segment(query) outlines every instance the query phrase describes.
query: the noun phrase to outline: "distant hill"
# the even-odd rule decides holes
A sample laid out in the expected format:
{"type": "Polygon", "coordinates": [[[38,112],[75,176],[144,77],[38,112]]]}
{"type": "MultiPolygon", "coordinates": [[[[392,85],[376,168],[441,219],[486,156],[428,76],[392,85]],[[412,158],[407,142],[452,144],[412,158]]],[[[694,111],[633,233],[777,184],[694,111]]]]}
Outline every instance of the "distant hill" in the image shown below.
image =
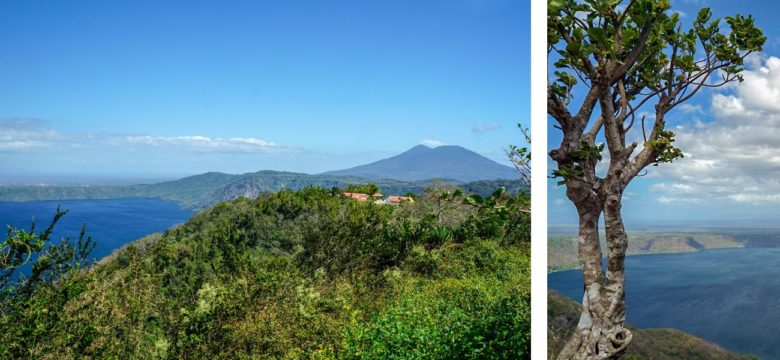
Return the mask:
{"type": "Polygon", "coordinates": [[[316,186],[324,188],[343,187],[352,184],[376,183],[386,194],[420,193],[440,178],[462,188],[465,192],[487,196],[502,185],[511,194],[527,191],[527,186],[523,185],[514,169],[500,164],[459,146],[443,146],[431,148],[421,145],[394,157],[354,168],[315,175],[301,173],[266,170],[238,175],[211,172],[160,183],[116,186],[108,185],[83,185],[61,186],[29,185],[0,185],[0,201],[67,200],[90,199],[151,198],[175,201],[185,208],[199,210],[224,200],[231,200],[241,196],[255,198],[261,193],[286,189],[295,190],[310,186],[316,186]]]}
{"type": "MultiPolygon", "coordinates": [[[[699,360],[711,359],[734,360],[745,360],[758,359],[754,356],[733,353],[713,343],[690,334],[674,329],[639,329],[628,325],[634,336],[633,340],[623,358],[634,360],[646,359],[651,360],[674,360],[678,359],[699,360]]],[[[581,309],[579,304],[554,291],[550,290],[548,294],[548,357],[552,358],[560,352],[569,336],[579,320],[581,309]]]]}
{"type": "MultiPolygon", "coordinates": [[[[255,199],[260,193],[288,189],[295,190],[310,186],[316,186],[324,188],[343,187],[352,184],[376,183],[386,194],[420,193],[433,184],[433,180],[413,181],[404,181],[388,179],[370,179],[352,176],[320,175],[313,175],[301,173],[272,171],[266,171],[235,175],[213,172],[187,177],[177,180],[153,184],[144,184],[124,186],[41,186],[37,185],[17,186],[0,186],[0,201],[66,200],[87,199],[152,198],[175,201],[185,208],[199,210],[224,200],[231,200],[241,196],[255,199]]],[[[454,182],[450,185],[462,187],[465,192],[487,196],[500,186],[505,187],[510,194],[526,191],[526,187],[518,180],[482,180],[463,184],[454,182]]]]}
{"type": "MultiPolygon", "coordinates": [[[[629,230],[630,239],[626,255],[673,253],[688,253],[711,249],[732,248],[780,248],[780,229],[772,228],[733,228],[721,227],[703,228],[674,228],[651,230],[629,230]]],[[[565,228],[557,233],[548,235],[548,271],[556,271],[577,268],[579,264],[577,258],[578,239],[574,228],[565,228]]],[[[602,232],[601,243],[602,248],[606,248],[605,239],[602,232]]]]}
{"type": "Polygon", "coordinates": [[[459,146],[441,146],[433,148],[422,145],[418,145],[403,153],[395,156],[368,164],[342,170],[330,171],[322,175],[330,175],[354,176],[375,179],[393,179],[407,181],[415,181],[431,179],[444,179],[465,182],[480,180],[507,179],[517,179],[518,175],[515,169],[498,163],[472,151],[459,146]]]}
{"type": "MultiPolygon", "coordinates": [[[[757,244],[752,244],[746,239],[757,231],[745,230],[735,232],[724,230],[663,230],[661,231],[629,231],[630,240],[628,246],[627,255],[671,253],[690,253],[709,249],[755,247],[763,247],[757,244]]],[[[555,271],[578,268],[579,264],[577,257],[578,237],[571,235],[548,235],[548,271],[555,271]]],[[[605,237],[601,236],[601,247],[606,249],[605,237]]],[[[775,236],[770,238],[777,239],[780,231],[774,231],[775,236]]],[[[759,231],[762,236],[768,235],[769,231],[759,231]]],[[[776,240],[774,246],[780,245],[776,240]]]]}
{"type": "Polygon", "coordinates": [[[408,182],[383,179],[374,180],[363,178],[348,176],[320,175],[313,175],[301,173],[271,171],[266,170],[250,173],[237,176],[228,183],[216,190],[212,195],[214,201],[232,200],[240,196],[254,198],[263,192],[276,191],[283,189],[297,190],[309,186],[316,186],[328,189],[334,187],[342,188],[352,184],[359,184],[376,183],[385,193],[392,194],[419,193],[426,187],[431,185],[431,181],[408,182]]]}

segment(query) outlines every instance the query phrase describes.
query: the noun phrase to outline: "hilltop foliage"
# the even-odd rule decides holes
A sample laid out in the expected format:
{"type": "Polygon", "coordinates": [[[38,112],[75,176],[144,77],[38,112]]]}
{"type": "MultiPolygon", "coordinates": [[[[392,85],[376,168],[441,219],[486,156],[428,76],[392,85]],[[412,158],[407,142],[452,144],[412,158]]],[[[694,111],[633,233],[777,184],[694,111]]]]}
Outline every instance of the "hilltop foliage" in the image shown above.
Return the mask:
{"type": "Polygon", "coordinates": [[[379,358],[528,358],[530,349],[530,215],[507,206],[493,207],[484,204],[527,203],[527,197],[513,198],[497,191],[501,199],[484,199],[476,206],[452,198],[446,202],[428,195],[399,207],[356,202],[320,188],[309,188],[265,194],[254,200],[243,198],[222,202],[194,216],[190,221],[165,233],[128,246],[113,257],[86,270],[73,269],[51,279],[47,286],[36,289],[20,308],[8,310],[0,320],[0,357],[63,358],[308,358],[374,359],[379,358]]]}

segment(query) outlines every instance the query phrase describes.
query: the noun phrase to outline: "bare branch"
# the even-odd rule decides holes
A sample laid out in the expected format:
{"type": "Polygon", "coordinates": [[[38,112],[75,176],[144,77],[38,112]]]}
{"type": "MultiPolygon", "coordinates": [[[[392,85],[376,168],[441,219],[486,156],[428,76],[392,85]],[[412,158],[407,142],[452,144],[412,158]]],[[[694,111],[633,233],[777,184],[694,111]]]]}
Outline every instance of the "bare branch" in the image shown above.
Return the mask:
{"type": "Polygon", "coordinates": [[[588,143],[593,144],[597,135],[600,131],[604,123],[604,118],[603,116],[599,116],[593,124],[591,128],[583,137],[583,141],[590,142],[588,143]]]}

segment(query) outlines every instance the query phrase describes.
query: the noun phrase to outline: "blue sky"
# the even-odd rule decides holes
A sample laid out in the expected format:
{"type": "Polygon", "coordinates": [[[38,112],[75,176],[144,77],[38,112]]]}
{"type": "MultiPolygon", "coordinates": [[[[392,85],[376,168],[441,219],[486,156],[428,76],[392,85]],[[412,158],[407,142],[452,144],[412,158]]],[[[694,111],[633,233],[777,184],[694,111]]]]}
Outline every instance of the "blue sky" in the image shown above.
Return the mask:
{"type": "Polygon", "coordinates": [[[0,180],[44,178],[48,175],[137,177],[186,175],[208,171],[241,172],[271,169],[314,173],[351,166],[391,156],[420,143],[461,145],[506,164],[501,148],[522,140],[514,124],[529,121],[529,2],[508,0],[400,1],[355,1],[19,1],[0,2],[0,180]]]}
{"type": "MultiPolygon", "coordinates": [[[[752,14],[768,39],[763,52],[748,59],[745,80],[742,84],[711,90],[703,90],[687,104],[679,108],[667,118],[669,127],[677,133],[677,145],[686,153],[686,158],[667,164],[648,168],[647,175],[636,179],[627,187],[624,203],[624,215],[628,227],[663,225],[780,226],[780,25],[774,16],[780,9],[780,5],[771,1],[713,0],[672,1],[672,8],[681,13],[684,26],[689,27],[702,5],[711,7],[715,16],[721,17],[737,13],[752,14]]],[[[553,224],[576,224],[577,218],[574,208],[565,196],[564,189],[550,180],[548,198],[548,223],[553,224]]],[[[560,130],[552,128],[552,120],[548,119],[548,147],[556,147],[561,141],[560,130]]],[[[554,165],[548,161],[550,172],[554,165]]]]}

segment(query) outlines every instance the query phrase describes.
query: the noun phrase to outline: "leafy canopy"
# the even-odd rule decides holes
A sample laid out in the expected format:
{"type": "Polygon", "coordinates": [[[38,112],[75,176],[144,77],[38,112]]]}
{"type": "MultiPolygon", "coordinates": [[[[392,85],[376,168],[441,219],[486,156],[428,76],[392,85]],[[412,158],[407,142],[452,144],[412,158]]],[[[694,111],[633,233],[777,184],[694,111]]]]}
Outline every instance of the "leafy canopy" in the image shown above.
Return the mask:
{"type": "Polygon", "coordinates": [[[668,0],[548,0],[548,54],[552,56],[554,70],[552,79],[548,83],[548,112],[557,122],[565,137],[563,147],[550,154],[560,167],[554,175],[566,179],[595,177],[588,168],[600,160],[603,148],[593,142],[603,126],[611,155],[629,159],[638,144],[625,144],[626,133],[637,123],[641,122],[644,147],[631,163],[623,176],[625,184],[647,165],[673,161],[684,154],[673,145],[675,133],[665,129],[665,116],[670,110],[694,96],[700,89],[721,86],[733,81],[741,81],[745,56],[761,50],[766,38],[750,16],[736,15],[725,17],[726,29],[721,18],[713,18],[711,10],[705,6],[699,11],[690,28],[684,31],[680,14],[673,11],[668,0]],[[644,116],[636,122],[636,117],[645,105],[653,105],[654,118],[646,129],[644,116]],[[570,111],[577,87],[585,89],[586,93],[574,111],[570,111]],[[602,111],[597,118],[593,116],[597,103],[602,111]]]}

